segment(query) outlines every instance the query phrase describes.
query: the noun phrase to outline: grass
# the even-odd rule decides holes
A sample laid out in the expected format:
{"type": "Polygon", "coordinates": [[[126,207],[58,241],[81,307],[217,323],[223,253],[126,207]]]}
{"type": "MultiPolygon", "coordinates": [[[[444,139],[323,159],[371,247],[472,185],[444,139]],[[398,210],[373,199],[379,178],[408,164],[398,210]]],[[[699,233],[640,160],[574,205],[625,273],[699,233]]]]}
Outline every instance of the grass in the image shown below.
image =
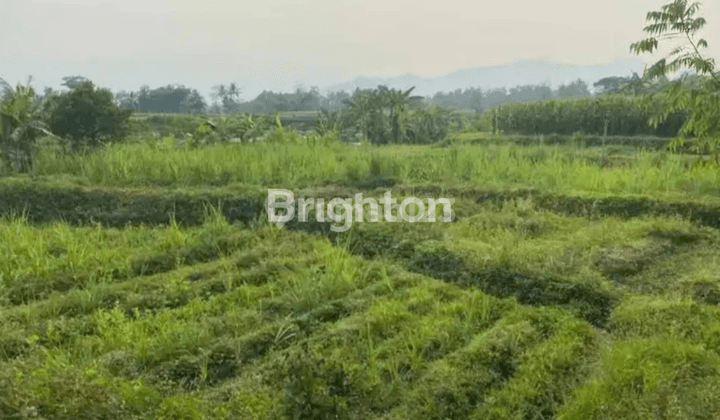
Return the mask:
{"type": "Polygon", "coordinates": [[[720,194],[718,169],[711,166],[692,165],[685,157],[664,152],[636,151],[621,164],[615,164],[600,150],[579,149],[569,146],[554,146],[517,147],[510,145],[457,145],[443,148],[419,146],[358,147],[323,142],[323,146],[310,147],[280,142],[245,145],[223,144],[197,149],[172,147],[163,142],[132,144],[117,144],[85,156],[65,156],[49,149],[39,155],[33,175],[40,177],[72,176],[89,184],[115,186],[138,186],[150,184],[190,186],[248,184],[265,186],[308,187],[335,184],[353,186],[383,178],[402,185],[438,184],[500,190],[529,188],[555,194],[606,195],[635,195],[674,199],[717,198],[720,194]]]}
{"type": "Polygon", "coordinates": [[[687,166],[683,158],[658,152],[634,151],[629,165],[601,166],[600,151],[566,146],[479,145],[384,147],[276,143],[210,146],[194,150],[150,143],[117,145],[80,158],[45,153],[31,178],[7,178],[1,182],[0,259],[0,418],[156,419],[560,419],[713,418],[720,407],[720,324],[718,320],[720,235],[715,224],[700,222],[718,215],[705,207],[716,203],[717,168],[687,166]],[[324,195],[349,196],[359,191],[377,197],[390,187],[398,200],[410,195],[455,197],[454,223],[355,223],[347,233],[332,233],[326,225],[292,223],[281,229],[266,223],[262,207],[255,206],[268,187],[297,188],[324,195]],[[635,197],[628,208],[619,205],[631,195],[652,199],[652,205],[635,197]],[[687,213],[656,210],[666,206],[689,209],[687,213]],[[518,188],[533,188],[538,194],[521,194],[518,188]]]}

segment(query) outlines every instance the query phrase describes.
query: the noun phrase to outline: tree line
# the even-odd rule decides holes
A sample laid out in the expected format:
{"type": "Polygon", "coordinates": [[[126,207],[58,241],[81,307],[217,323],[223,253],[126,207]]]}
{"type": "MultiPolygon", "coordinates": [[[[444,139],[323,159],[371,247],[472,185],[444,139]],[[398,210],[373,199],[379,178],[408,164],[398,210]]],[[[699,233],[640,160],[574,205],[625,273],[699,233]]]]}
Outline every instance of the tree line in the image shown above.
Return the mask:
{"type": "MultiPolygon", "coordinates": [[[[210,92],[211,104],[198,90],[179,84],[171,84],[152,89],[146,84],[136,91],[121,90],[112,95],[119,106],[138,112],[205,113],[216,114],[251,113],[264,113],[296,111],[335,111],[347,106],[347,102],[361,89],[351,92],[341,91],[322,94],[316,86],[309,89],[297,88],[294,92],[284,93],[266,90],[250,101],[242,101],[240,97],[242,90],[236,83],[215,85],[210,92]]],[[[455,108],[480,112],[507,103],[590,97],[592,94],[587,83],[579,79],[568,84],[564,84],[555,89],[547,85],[523,85],[510,88],[483,89],[475,87],[446,92],[438,92],[432,96],[421,98],[424,102],[447,108],[455,108]]],[[[597,94],[621,93],[639,95],[657,92],[668,82],[666,78],[663,83],[649,82],[636,74],[631,77],[608,77],[593,83],[597,94]]],[[[69,89],[90,79],[80,76],[63,77],[63,85],[69,89]]],[[[59,94],[47,87],[39,98],[52,94],[59,94]]]]}
{"type": "MultiPolygon", "coordinates": [[[[340,91],[322,94],[317,86],[309,89],[298,88],[293,92],[285,93],[266,90],[250,101],[241,101],[240,96],[242,91],[236,83],[215,85],[210,94],[211,101],[210,105],[197,90],[180,85],[169,85],[152,89],[145,85],[135,92],[123,90],[116,93],[115,97],[119,105],[140,112],[165,112],[222,114],[245,113],[264,113],[296,111],[335,111],[347,106],[346,102],[356,95],[360,88],[354,92],[340,91]]],[[[446,92],[437,92],[434,96],[422,97],[422,101],[443,107],[480,112],[498,105],[514,102],[529,102],[556,99],[580,98],[592,96],[589,85],[585,82],[579,79],[554,89],[547,85],[523,85],[510,88],[483,89],[475,87],[446,92]]],[[[642,84],[635,79],[640,79],[636,74],[632,77],[612,77],[599,80],[593,85],[599,93],[611,93],[618,92],[640,94],[646,93],[642,84]]]]}

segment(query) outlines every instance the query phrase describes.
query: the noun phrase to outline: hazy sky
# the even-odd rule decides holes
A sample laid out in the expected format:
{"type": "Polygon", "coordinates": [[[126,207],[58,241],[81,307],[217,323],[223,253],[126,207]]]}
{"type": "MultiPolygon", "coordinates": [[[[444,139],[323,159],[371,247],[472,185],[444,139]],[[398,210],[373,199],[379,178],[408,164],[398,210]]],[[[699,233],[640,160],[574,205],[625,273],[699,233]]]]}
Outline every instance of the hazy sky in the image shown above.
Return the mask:
{"type": "MultiPolygon", "coordinates": [[[[112,1],[70,0],[0,0],[0,76],[13,84],[33,74],[37,85],[58,87],[62,76],[83,74],[99,84],[115,89],[136,89],[145,82],[152,87],[176,82],[199,88],[229,81],[284,90],[302,80],[305,86],[332,80],[342,81],[358,76],[387,76],[411,73],[421,76],[439,75],[470,67],[509,63],[520,60],[540,58],[575,64],[603,64],[631,56],[628,45],[644,37],[642,29],[647,11],[658,9],[669,0],[367,0],[278,0],[244,1],[134,0],[112,1]]],[[[707,19],[708,54],[720,60],[720,1],[704,2],[700,14],[707,19]]],[[[660,57],[643,55],[647,62],[660,57]]]]}

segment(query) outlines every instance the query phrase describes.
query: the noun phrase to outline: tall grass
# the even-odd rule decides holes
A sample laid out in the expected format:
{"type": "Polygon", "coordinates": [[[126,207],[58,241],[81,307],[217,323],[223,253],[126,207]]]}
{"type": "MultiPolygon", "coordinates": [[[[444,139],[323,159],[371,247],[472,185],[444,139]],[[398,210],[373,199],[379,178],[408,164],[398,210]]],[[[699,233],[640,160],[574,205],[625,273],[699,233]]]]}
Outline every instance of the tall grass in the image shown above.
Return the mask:
{"type": "Polygon", "coordinates": [[[35,175],[46,175],[69,174],[82,177],[93,183],[106,184],[140,184],[157,181],[194,185],[216,182],[226,183],[231,182],[260,183],[273,180],[296,182],[309,175],[312,179],[335,178],[339,174],[338,161],[333,155],[332,148],[316,148],[293,144],[260,144],[241,147],[234,144],[219,144],[198,149],[184,148],[165,148],[146,143],[142,144],[113,144],[86,156],[70,156],[51,151],[44,151],[38,156],[35,175]]]}
{"type": "Polygon", "coordinates": [[[302,142],[293,137],[292,141],[276,141],[251,144],[219,144],[196,149],[169,146],[165,143],[114,144],[85,156],[69,156],[50,150],[42,151],[36,161],[34,175],[52,175],[67,174],[83,178],[92,183],[107,185],[140,185],[157,182],[191,186],[239,183],[291,187],[301,185],[320,185],[329,183],[351,183],[380,176],[406,183],[440,183],[481,188],[537,188],[547,192],[607,194],[674,195],[685,196],[720,196],[720,183],[718,167],[689,165],[686,157],[663,152],[639,151],[622,166],[602,166],[600,155],[593,157],[587,151],[568,146],[457,145],[446,148],[419,146],[353,147],[318,139],[302,142]]]}

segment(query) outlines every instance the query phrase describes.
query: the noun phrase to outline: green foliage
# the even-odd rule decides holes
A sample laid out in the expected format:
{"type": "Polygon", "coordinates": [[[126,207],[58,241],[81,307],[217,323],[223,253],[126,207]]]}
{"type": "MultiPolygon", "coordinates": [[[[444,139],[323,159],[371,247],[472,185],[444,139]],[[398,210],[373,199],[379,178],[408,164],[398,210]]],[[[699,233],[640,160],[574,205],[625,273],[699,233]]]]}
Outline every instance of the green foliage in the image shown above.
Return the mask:
{"type": "Polygon", "coordinates": [[[339,136],[342,128],[345,124],[344,120],[347,118],[347,113],[340,110],[332,111],[322,110],[318,116],[317,124],[315,128],[316,133],[322,136],[326,134],[333,133],[339,136]]]}
{"type": "Polygon", "coordinates": [[[139,115],[134,116],[130,121],[134,124],[130,125],[134,130],[133,134],[142,137],[148,135],[149,133],[156,132],[161,136],[173,135],[177,138],[182,138],[188,133],[193,134],[198,126],[206,121],[197,116],[174,114],[165,114],[161,115],[150,115],[146,117],[139,115]]]}
{"type": "Polygon", "coordinates": [[[268,113],[294,111],[320,111],[321,109],[338,110],[344,106],[343,101],[349,99],[350,95],[344,91],[338,92],[332,92],[325,96],[321,95],[317,87],[313,87],[309,90],[298,88],[294,92],[288,93],[277,93],[270,91],[264,91],[251,101],[237,104],[234,109],[234,112],[268,113]]]}
{"type": "Polygon", "coordinates": [[[284,408],[287,419],[298,420],[302,419],[313,420],[327,420],[331,419],[344,420],[350,418],[348,409],[342,398],[345,378],[342,368],[334,369],[323,366],[323,362],[314,355],[309,354],[306,348],[305,353],[292,355],[285,368],[287,372],[287,381],[284,387],[285,395],[284,408]]]}
{"type": "Polygon", "coordinates": [[[123,107],[146,112],[173,112],[190,113],[205,112],[207,105],[204,99],[197,90],[186,87],[183,85],[169,85],[150,90],[149,86],[144,85],[136,92],[119,91],[115,96],[116,101],[123,107]]]}
{"type": "Polygon", "coordinates": [[[509,104],[493,109],[488,115],[491,124],[496,124],[494,129],[502,132],[534,135],[539,134],[572,134],[577,132],[599,135],[653,135],[670,137],[675,136],[684,122],[684,116],[681,109],[667,111],[667,120],[653,128],[648,125],[652,113],[645,112],[643,107],[646,102],[638,97],[622,95],[607,95],[594,98],[586,98],[560,101],[556,100],[538,102],[509,104]]]}
{"type": "Polygon", "coordinates": [[[228,129],[230,132],[235,134],[244,142],[252,141],[266,134],[271,129],[271,120],[269,116],[259,115],[254,117],[251,113],[233,122],[228,129]]]}
{"type": "Polygon", "coordinates": [[[662,76],[684,68],[690,68],[701,74],[710,74],[716,81],[720,82],[718,76],[714,74],[715,64],[714,59],[706,59],[698,52],[702,48],[707,48],[707,41],[703,39],[694,40],[694,35],[704,27],[706,23],[705,19],[701,17],[694,17],[700,7],[700,3],[693,3],[689,4],[688,0],[675,0],[663,6],[660,11],[654,11],[648,12],[646,20],[650,23],[643,30],[652,36],[632,44],[630,50],[638,54],[646,52],[651,53],[658,48],[659,40],[674,39],[681,39],[690,45],[682,45],[672,50],[668,57],[657,62],[646,73],[651,76],[662,76]],[[669,63],[668,58],[672,59],[669,63]]]}
{"type": "Polygon", "coordinates": [[[662,90],[669,82],[668,78],[664,75],[656,76],[645,74],[641,77],[637,73],[633,72],[633,77],[611,77],[603,78],[593,85],[599,90],[599,94],[617,94],[644,95],[656,93],[662,90]]]}
{"type": "Polygon", "coordinates": [[[157,420],[203,420],[206,418],[200,409],[197,400],[187,396],[173,396],[165,399],[160,406],[157,415],[157,420]]]}
{"type": "Polygon", "coordinates": [[[618,341],[605,353],[598,373],[592,381],[576,390],[575,401],[564,408],[557,416],[561,419],[599,419],[635,418],[642,419],[667,418],[712,418],[720,407],[718,372],[720,361],[717,354],[702,347],[670,338],[657,338],[649,339],[634,339],[618,341]]]}
{"type": "Polygon", "coordinates": [[[36,140],[42,136],[51,135],[42,117],[41,102],[37,100],[34,89],[30,86],[31,78],[25,86],[18,84],[14,89],[6,82],[0,78],[0,85],[3,91],[0,97],[0,149],[5,165],[12,168],[16,172],[29,172],[32,166],[32,156],[34,152],[36,140]]]}
{"type": "Polygon", "coordinates": [[[375,144],[397,144],[406,142],[408,138],[407,133],[408,125],[411,118],[409,111],[411,107],[419,107],[420,96],[410,96],[414,87],[404,92],[380,85],[377,89],[362,91],[358,89],[353,96],[352,101],[345,101],[349,107],[347,124],[357,126],[360,132],[360,140],[366,140],[375,144]]]}
{"type": "Polygon", "coordinates": [[[78,83],[70,92],[60,95],[58,106],[50,117],[49,125],[52,131],[68,140],[72,149],[77,150],[96,147],[106,140],[118,140],[123,138],[125,134],[128,120],[132,112],[131,110],[118,107],[110,90],[96,87],[91,81],[78,83]]]}
{"type": "Polygon", "coordinates": [[[463,124],[463,120],[457,112],[435,106],[426,106],[419,110],[415,111],[410,115],[410,119],[406,133],[407,143],[424,144],[433,143],[441,141],[445,139],[451,130],[462,128],[463,124]]]}
{"type": "Polygon", "coordinates": [[[643,106],[651,112],[650,124],[656,127],[667,120],[674,113],[683,112],[687,113],[687,118],[679,132],[680,137],[673,143],[673,148],[684,145],[687,138],[695,138],[695,150],[701,153],[709,152],[713,154],[716,161],[720,165],[720,84],[709,78],[705,78],[702,88],[694,89],[688,88],[679,83],[672,83],[663,91],[645,99],[643,106]]]}
{"type": "Polygon", "coordinates": [[[158,137],[173,136],[178,139],[182,139],[196,145],[210,144],[226,142],[240,142],[244,143],[253,141],[266,135],[272,127],[272,116],[262,115],[234,115],[220,116],[171,114],[145,115],[139,114],[130,119],[128,126],[128,137],[141,138],[150,135],[158,137]]]}
{"type": "Polygon", "coordinates": [[[194,132],[189,139],[189,146],[194,148],[198,146],[218,142],[219,136],[214,133],[215,128],[210,121],[204,121],[199,124],[194,132]]]}
{"type": "Polygon", "coordinates": [[[494,91],[485,92],[479,88],[466,88],[465,90],[457,89],[452,92],[437,92],[432,98],[428,98],[429,102],[435,105],[448,108],[453,107],[464,109],[473,110],[478,113],[489,105],[484,102],[491,100],[491,96],[496,96],[496,100],[498,95],[492,95],[500,91],[494,91]]]}
{"type": "Polygon", "coordinates": [[[702,77],[693,85],[685,83],[689,77],[684,77],[677,81],[668,84],[664,90],[649,97],[644,103],[644,108],[652,112],[650,123],[655,126],[667,120],[671,114],[681,111],[687,113],[687,119],[681,129],[675,145],[683,145],[685,137],[695,137],[699,150],[705,150],[712,153],[716,163],[720,165],[720,73],[716,72],[715,59],[703,57],[700,50],[708,45],[704,38],[695,40],[694,36],[706,25],[705,18],[695,16],[700,7],[699,3],[689,4],[687,0],[676,0],[663,6],[660,11],[649,12],[647,16],[648,25],[643,30],[652,36],[631,45],[630,50],[638,54],[651,53],[657,49],[660,40],[680,39],[687,43],[672,50],[668,57],[662,59],[646,70],[646,77],[663,77],[667,74],[685,68],[690,68],[702,77]]]}
{"type": "MultiPolygon", "coordinates": [[[[624,77],[613,76],[611,77],[607,77],[599,80],[592,85],[599,90],[599,93],[615,93],[625,86],[629,85],[633,79],[624,77]]],[[[635,72],[632,76],[639,78],[635,72]]]]}
{"type": "MultiPolygon", "coordinates": [[[[602,137],[588,138],[580,135],[575,146],[567,138],[557,144],[541,147],[539,139],[526,139],[525,145],[514,145],[522,142],[511,137],[485,138],[483,133],[476,133],[480,138],[479,144],[453,144],[446,148],[406,145],[378,148],[340,144],[331,136],[302,135],[291,130],[269,142],[261,141],[246,145],[220,143],[196,149],[184,147],[161,148],[154,146],[159,140],[110,145],[83,156],[66,155],[47,149],[39,150],[32,174],[39,176],[67,176],[93,183],[119,185],[140,185],[157,182],[167,184],[199,186],[241,184],[260,185],[269,178],[290,186],[309,185],[320,186],[330,182],[340,185],[352,185],[359,180],[377,182],[378,186],[422,184],[444,182],[483,189],[505,188],[540,189],[547,192],[593,194],[634,194],[650,196],[700,197],[707,194],[709,199],[718,196],[718,171],[709,166],[692,166],[698,157],[674,154],[663,151],[645,151],[626,145],[619,154],[608,156],[607,150],[600,148],[602,137]],[[330,147],[305,147],[313,142],[330,147]],[[347,180],[350,167],[355,180],[347,180]],[[582,148],[583,141],[594,147],[582,148]]],[[[653,142],[646,139],[649,148],[653,142]]],[[[460,138],[472,137],[464,134],[460,138]]]]}
{"type": "Polygon", "coordinates": [[[245,143],[253,141],[264,136],[271,131],[273,120],[277,128],[279,121],[279,117],[263,116],[241,115],[239,116],[223,116],[216,118],[201,121],[198,125],[192,137],[192,141],[194,145],[201,145],[232,141],[245,143]]]}
{"type": "Polygon", "coordinates": [[[557,98],[562,99],[566,99],[580,97],[585,97],[590,96],[587,83],[580,79],[579,79],[567,85],[561,85],[558,89],[556,94],[557,98]]]}

